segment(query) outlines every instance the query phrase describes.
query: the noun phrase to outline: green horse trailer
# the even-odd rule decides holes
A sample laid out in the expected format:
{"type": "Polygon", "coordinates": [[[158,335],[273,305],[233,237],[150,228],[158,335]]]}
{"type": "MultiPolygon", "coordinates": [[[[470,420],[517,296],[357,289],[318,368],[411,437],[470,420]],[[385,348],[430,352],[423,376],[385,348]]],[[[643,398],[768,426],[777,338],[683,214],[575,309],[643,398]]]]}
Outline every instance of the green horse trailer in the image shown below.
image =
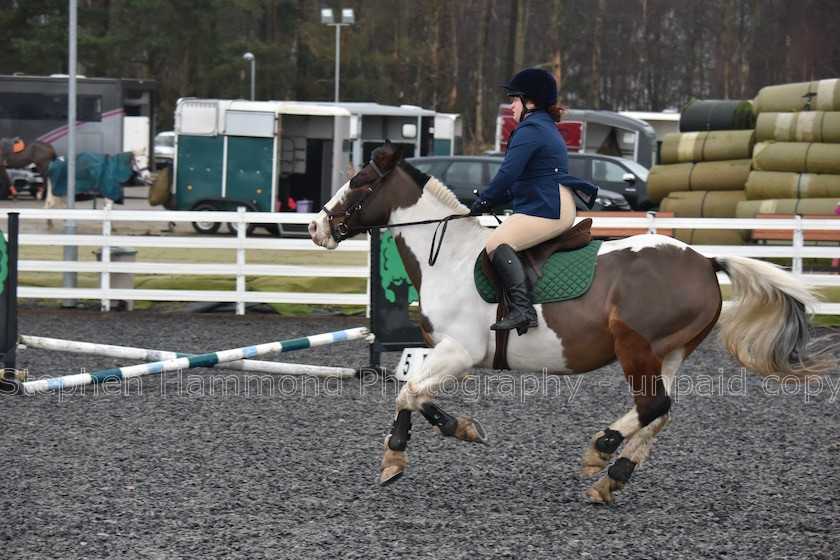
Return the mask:
{"type": "MultiPolygon", "coordinates": [[[[339,188],[349,180],[350,113],[342,107],[285,101],[253,101],[183,98],[177,102],[175,116],[175,155],[173,161],[173,210],[233,211],[242,206],[249,211],[269,212],[310,211],[325,204],[339,188]]],[[[299,224],[272,224],[265,228],[281,235],[303,235],[306,227],[299,224]]],[[[211,222],[196,222],[192,226],[201,233],[215,233],[222,224],[211,222]]]]}

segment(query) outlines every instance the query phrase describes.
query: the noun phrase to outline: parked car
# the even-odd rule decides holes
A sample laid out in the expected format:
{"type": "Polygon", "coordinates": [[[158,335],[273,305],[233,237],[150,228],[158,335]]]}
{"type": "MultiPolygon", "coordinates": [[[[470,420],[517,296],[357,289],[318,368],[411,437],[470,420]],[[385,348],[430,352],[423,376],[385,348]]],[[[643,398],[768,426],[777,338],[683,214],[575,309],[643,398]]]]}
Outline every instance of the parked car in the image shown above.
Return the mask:
{"type": "Polygon", "coordinates": [[[649,170],[637,162],[623,158],[592,153],[569,153],[569,169],[571,174],[596,184],[601,188],[622,194],[630,205],[633,210],[645,211],[655,207],[648,198],[646,184],[649,170]]]}
{"type": "Polygon", "coordinates": [[[3,194],[2,198],[16,197],[26,193],[30,194],[33,198],[37,198],[39,192],[44,186],[44,180],[36,170],[34,164],[31,164],[24,168],[5,168],[10,180],[10,184],[15,190],[3,194]]]}
{"type": "Polygon", "coordinates": [[[174,157],[175,143],[175,133],[172,131],[164,131],[157,134],[154,139],[154,155],[155,165],[158,169],[172,163],[174,157]]]}
{"type": "MultiPolygon", "coordinates": [[[[435,156],[406,158],[406,161],[421,171],[437,178],[449,187],[462,203],[469,207],[476,198],[474,189],[482,190],[495,175],[501,165],[504,158],[500,155],[478,155],[474,156],[435,156]]],[[[623,195],[606,188],[600,187],[593,210],[600,211],[630,211],[631,207],[623,195]]],[[[578,210],[587,210],[582,201],[574,197],[578,210]]],[[[496,208],[497,211],[511,210],[511,205],[496,208]]]]}

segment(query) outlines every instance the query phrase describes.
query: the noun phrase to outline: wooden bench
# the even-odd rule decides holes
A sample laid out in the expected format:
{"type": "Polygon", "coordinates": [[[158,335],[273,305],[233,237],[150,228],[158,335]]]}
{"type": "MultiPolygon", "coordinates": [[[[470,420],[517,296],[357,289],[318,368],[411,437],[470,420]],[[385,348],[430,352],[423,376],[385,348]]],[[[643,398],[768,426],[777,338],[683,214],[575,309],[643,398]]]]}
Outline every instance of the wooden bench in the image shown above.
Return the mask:
{"type": "MultiPolygon", "coordinates": [[[[605,228],[593,227],[591,231],[593,237],[599,238],[606,237],[610,238],[621,237],[626,237],[648,233],[648,227],[632,228],[605,228]]],[[[647,218],[647,212],[586,211],[581,211],[576,214],[582,218],[588,217],[593,218],[647,218]]],[[[673,230],[669,228],[657,228],[657,234],[659,234],[673,237],[673,230]]],[[[661,218],[673,218],[675,213],[669,212],[656,212],[656,217],[661,218]]]]}
{"type": "MultiPolygon", "coordinates": [[[[754,229],[752,235],[752,240],[764,242],[769,241],[793,241],[793,230],[754,229]]],[[[803,237],[804,241],[819,241],[840,242],[840,230],[803,230],[803,237]]],[[[795,217],[793,214],[756,214],[754,218],[761,219],[791,219],[795,217]]],[[[836,220],[840,219],[840,216],[830,215],[802,215],[802,219],[836,220]]]]}

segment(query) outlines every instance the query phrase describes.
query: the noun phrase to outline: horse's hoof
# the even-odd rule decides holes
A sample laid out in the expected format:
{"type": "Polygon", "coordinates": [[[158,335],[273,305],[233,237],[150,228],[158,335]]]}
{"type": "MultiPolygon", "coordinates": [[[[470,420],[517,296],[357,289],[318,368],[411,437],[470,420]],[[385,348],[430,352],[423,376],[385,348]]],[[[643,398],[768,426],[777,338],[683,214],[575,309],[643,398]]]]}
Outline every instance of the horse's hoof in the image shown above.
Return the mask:
{"type": "Polygon", "coordinates": [[[459,419],[458,425],[454,436],[458,439],[471,442],[480,443],[485,443],[489,440],[487,434],[482,425],[475,419],[464,416],[459,419]]]}
{"type": "Polygon", "coordinates": [[[601,504],[608,504],[612,502],[612,497],[606,498],[600,494],[601,493],[593,487],[586,492],[586,499],[592,503],[601,504]]]}
{"type": "Polygon", "coordinates": [[[594,466],[582,466],[580,474],[580,480],[584,480],[591,477],[596,475],[602,471],[604,467],[594,466]]]}
{"type": "Polygon", "coordinates": [[[391,484],[398,481],[402,477],[403,473],[402,468],[395,466],[390,466],[392,467],[387,467],[381,471],[379,485],[383,487],[391,484]]]}

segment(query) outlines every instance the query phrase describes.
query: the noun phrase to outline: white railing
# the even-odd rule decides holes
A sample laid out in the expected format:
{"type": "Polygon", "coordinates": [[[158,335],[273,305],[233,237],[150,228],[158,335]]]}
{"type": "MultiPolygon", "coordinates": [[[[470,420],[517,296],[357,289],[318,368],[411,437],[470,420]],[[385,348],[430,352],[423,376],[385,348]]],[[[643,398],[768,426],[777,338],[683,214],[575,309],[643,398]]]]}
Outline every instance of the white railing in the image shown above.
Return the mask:
{"type": "MultiPolygon", "coordinates": [[[[22,232],[26,222],[48,219],[98,222],[101,226],[99,234],[19,233],[20,246],[34,245],[92,247],[101,251],[101,261],[19,260],[18,271],[101,273],[100,286],[96,288],[18,286],[18,297],[24,299],[99,299],[103,310],[109,310],[111,300],[235,302],[237,314],[244,314],[245,303],[291,303],[347,305],[368,305],[370,288],[369,266],[320,266],[247,263],[246,250],[320,250],[308,239],[291,239],[271,237],[249,237],[245,234],[248,223],[309,224],[315,214],[240,212],[190,212],[104,209],[95,210],[0,209],[0,228],[7,232],[8,213],[18,212],[22,232]],[[367,279],[366,293],[348,294],[285,292],[262,292],[246,290],[246,276],[354,277],[367,279]],[[111,274],[148,274],[231,275],[236,278],[236,288],[232,290],[190,290],[118,289],[111,287],[111,274]],[[112,249],[120,247],[146,247],[196,249],[209,247],[235,250],[235,260],[228,263],[114,262],[111,258],[112,249]],[[113,235],[113,222],[135,222],[190,223],[195,221],[239,224],[236,236],[178,235],[113,235]]],[[[644,228],[651,232],[661,229],[756,229],[793,231],[793,242],[789,244],[697,245],[694,249],[707,256],[735,255],[760,258],[792,258],[792,272],[811,286],[840,286],[840,276],[828,274],[803,274],[802,263],[803,258],[840,259],[840,244],[805,244],[803,232],[810,230],[840,231],[840,220],[822,220],[797,217],[788,219],[658,218],[652,212],[645,218],[617,217],[595,217],[594,226],[600,228],[644,228]]],[[[363,251],[369,254],[369,239],[344,241],[337,249],[343,251],[363,251]]],[[[814,312],[840,315],[840,304],[823,303],[814,312]]],[[[495,217],[484,216],[481,222],[489,226],[496,224],[495,217]]],[[[728,277],[720,274],[721,283],[728,283],[728,277]]]]}

